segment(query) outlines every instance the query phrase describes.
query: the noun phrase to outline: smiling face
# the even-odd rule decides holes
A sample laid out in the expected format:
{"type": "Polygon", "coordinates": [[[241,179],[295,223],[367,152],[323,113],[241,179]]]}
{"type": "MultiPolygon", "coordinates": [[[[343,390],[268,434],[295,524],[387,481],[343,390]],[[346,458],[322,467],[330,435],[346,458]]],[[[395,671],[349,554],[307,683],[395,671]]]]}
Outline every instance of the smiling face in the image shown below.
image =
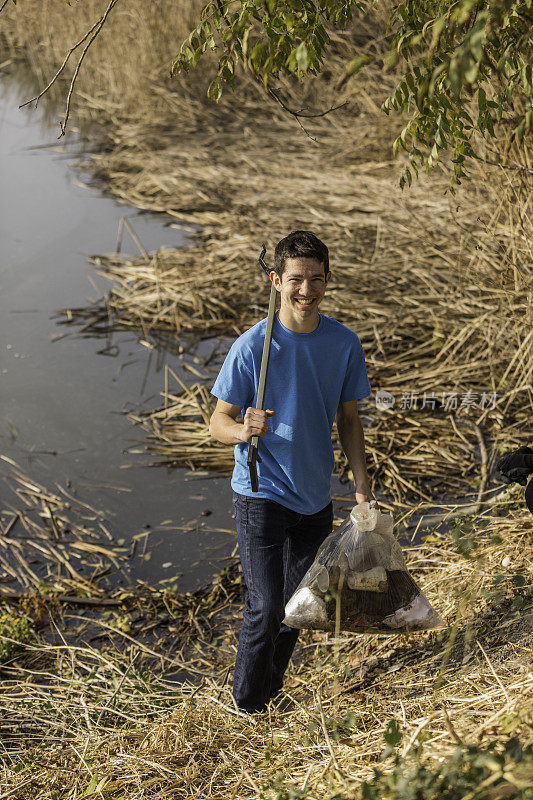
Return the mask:
{"type": "Polygon", "coordinates": [[[324,296],[330,273],[325,276],[323,263],[312,257],[291,257],[285,259],[285,266],[281,278],[275,271],[270,274],[276,289],[281,295],[280,321],[288,328],[302,332],[311,332],[318,325],[318,307],[324,296]]]}

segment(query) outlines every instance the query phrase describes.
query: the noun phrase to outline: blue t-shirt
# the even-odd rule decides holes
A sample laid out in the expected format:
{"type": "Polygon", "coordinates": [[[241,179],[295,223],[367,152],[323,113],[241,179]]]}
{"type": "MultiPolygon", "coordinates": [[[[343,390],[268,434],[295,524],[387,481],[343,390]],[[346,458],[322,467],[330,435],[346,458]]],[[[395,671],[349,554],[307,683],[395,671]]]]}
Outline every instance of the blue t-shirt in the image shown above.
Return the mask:
{"type": "MultiPolygon", "coordinates": [[[[258,440],[261,462],[257,464],[259,491],[252,493],[247,458],[248,442],[235,445],[235,464],[231,485],[236,494],[272,499],[299,513],[313,514],[325,507],[330,501],[331,476],[334,464],[331,432],[339,403],[368,397],[371,390],[367,375],[363,350],[358,336],[333,318],[319,315],[319,323],[315,331],[305,334],[294,332],[287,328],[275,317],[263,408],[274,410],[276,414],[269,418],[266,435],[258,440]]],[[[212,394],[221,400],[240,407],[244,416],[246,408],[255,404],[256,400],[266,323],[264,318],[233,343],[212,389],[212,394]]]]}

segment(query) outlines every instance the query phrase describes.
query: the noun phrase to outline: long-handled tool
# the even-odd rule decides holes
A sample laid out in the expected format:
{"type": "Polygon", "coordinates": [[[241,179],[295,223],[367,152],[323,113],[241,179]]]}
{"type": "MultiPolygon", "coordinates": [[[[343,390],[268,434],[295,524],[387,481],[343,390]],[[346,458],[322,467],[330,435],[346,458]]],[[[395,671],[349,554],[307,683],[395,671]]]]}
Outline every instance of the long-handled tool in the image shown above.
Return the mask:
{"type": "MultiPolygon", "coordinates": [[[[273,283],[271,285],[267,321],[261,363],[257,397],[255,407],[261,411],[263,407],[264,397],[270,350],[277,292],[273,283]]],[[[258,454],[258,444],[259,438],[257,435],[252,437],[248,450],[247,459],[247,463],[250,472],[251,486],[252,492],[257,492],[259,488],[256,462],[261,460],[258,454]]],[[[264,243],[259,258],[259,264],[266,274],[270,277],[270,272],[264,260],[266,249],[264,243]]]]}

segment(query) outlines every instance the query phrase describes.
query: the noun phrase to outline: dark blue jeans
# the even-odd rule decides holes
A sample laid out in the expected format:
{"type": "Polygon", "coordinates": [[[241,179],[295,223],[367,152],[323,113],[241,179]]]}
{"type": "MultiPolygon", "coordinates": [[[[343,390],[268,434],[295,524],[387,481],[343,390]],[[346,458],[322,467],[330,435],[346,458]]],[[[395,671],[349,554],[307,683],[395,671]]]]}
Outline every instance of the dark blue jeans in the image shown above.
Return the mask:
{"type": "Polygon", "coordinates": [[[234,673],[233,694],[238,706],[245,711],[257,711],[265,708],[270,698],[279,692],[283,684],[283,677],[298,637],[299,631],[282,624],[285,606],[313,561],[319,546],[332,530],[333,511],[331,502],[323,510],[311,515],[299,514],[270,499],[256,498],[233,494],[239,550],[245,582],[248,590],[234,673]]]}

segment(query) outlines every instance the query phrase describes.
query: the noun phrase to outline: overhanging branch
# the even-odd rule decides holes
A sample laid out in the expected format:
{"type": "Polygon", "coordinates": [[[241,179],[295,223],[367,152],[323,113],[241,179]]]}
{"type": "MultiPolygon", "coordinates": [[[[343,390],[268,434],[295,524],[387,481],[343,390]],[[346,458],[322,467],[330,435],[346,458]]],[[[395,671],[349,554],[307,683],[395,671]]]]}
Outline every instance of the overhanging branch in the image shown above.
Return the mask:
{"type": "MultiPolygon", "coordinates": [[[[83,61],[90,47],[100,32],[106,22],[110,12],[120,0],[110,0],[104,13],[73,47],[69,49],[60,67],[44,89],[37,95],[19,106],[21,108],[34,102],[36,108],[40,99],[52,86],[63,72],[73,52],[85,42],[87,42],[83,50],[76,66],[72,77],[69,86],[66,103],[64,120],[59,122],[61,130],[59,138],[65,135],[67,124],[69,117],[71,100],[75,84],[83,61]]],[[[0,8],[1,11],[9,0],[4,0],[3,4],[0,8]]]]}
{"type": "Polygon", "coordinates": [[[309,138],[316,142],[318,140],[310,134],[301,122],[299,118],[307,118],[305,119],[322,117],[347,105],[347,100],[336,106],[332,106],[324,111],[308,113],[305,107],[297,111],[288,107],[286,103],[282,100],[274,89],[268,87],[267,91],[273,98],[283,109],[285,111],[294,117],[304,132],[309,138]]]}

